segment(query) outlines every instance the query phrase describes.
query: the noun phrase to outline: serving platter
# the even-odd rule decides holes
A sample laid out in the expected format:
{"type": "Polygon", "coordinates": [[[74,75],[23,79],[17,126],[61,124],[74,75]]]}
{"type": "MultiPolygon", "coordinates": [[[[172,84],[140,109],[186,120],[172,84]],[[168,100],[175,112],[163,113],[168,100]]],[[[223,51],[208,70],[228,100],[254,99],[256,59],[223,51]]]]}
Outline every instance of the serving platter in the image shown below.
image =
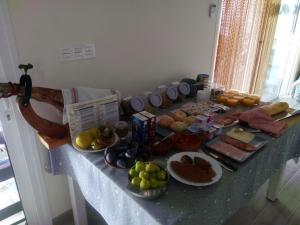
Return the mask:
{"type": "Polygon", "coordinates": [[[240,163],[245,161],[249,158],[259,150],[263,148],[268,142],[268,140],[260,136],[255,135],[255,137],[249,144],[256,148],[256,150],[251,152],[244,151],[239,149],[239,151],[235,154],[230,151],[231,152],[226,151],[226,148],[218,149],[217,149],[214,147],[213,147],[216,142],[220,141],[220,137],[217,137],[210,141],[205,144],[206,147],[212,150],[229,158],[234,160],[235,161],[240,162],[240,163]]]}
{"type": "Polygon", "coordinates": [[[198,152],[182,152],[175,154],[168,159],[167,164],[167,169],[169,173],[172,177],[178,181],[188,185],[200,187],[207,186],[211,185],[217,182],[221,179],[222,175],[222,169],[218,162],[212,158],[202,153],[198,152]],[[176,174],[174,170],[172,169],[171,164],[172,161],[180,161],[183,155],[186,155],[192,157],[190,158],[194,158],[196,156],[201,158],[207,161],[211,164],[212,168],[216,174],[212,179],[212,181],[208,182],[192,182],[185,179],[176,174]]]}
{"type": "Polygon", "coordinates": [[[89,148],[91,149],[83,149],[78,146],[75,141],[75,139],[72,140],[72,144],[75,150],[79,151],[80,152],[88,152],[92,153],[105,151],[108,147],[112,147],[113,146],[117,143],[118,143],[119,139],[118,135],[115,132],[114,134],[114,140],[112,144],[107,146],[107,147],[100,149],[96,149],[96,150],[89,148]]]}

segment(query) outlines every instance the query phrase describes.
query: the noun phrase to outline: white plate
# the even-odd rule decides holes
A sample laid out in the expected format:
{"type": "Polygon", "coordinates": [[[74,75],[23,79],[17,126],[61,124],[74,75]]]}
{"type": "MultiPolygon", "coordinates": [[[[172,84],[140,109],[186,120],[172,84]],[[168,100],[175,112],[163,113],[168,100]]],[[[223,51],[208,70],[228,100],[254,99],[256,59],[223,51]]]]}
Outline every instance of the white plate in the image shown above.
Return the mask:
{"type": "Polygon", "coordinates": [[[167,164],[167,169],[170,175],[175,179],[185,184],[194,186],[198,186],[198,187],[211,185],[217,182],[221,179],[222,175],[222,169],[217,161],[210,157],[202,153],[196,152],[182,152],[175,154],[168,159],[167,164]],[[181,161],[181,157],[184,155],[187,155],[193,158],[196,156],[201,158],[207,161],[212,165],[212,169],[214,170],[216,174],[215,177],[213,177],[211,182],[201,183],[191,182],[184,179],[176,174],[171,167],[171,161],[181,161]]]}
{"type": "Polygon", "coordinates": [[[72,144],[74,148],[78,151],[83,152],[100,152],[104,151],[107,147],[110,147],[116,144],[119,140],[119,138],[117,134],[115,133],[114,132],[114,137],[115,137],[114,141],[111,145],[104,148],[95,150],[91,149],[83,149],[78,146],[75,142],[75,140],[72,140],[72,144]]]}

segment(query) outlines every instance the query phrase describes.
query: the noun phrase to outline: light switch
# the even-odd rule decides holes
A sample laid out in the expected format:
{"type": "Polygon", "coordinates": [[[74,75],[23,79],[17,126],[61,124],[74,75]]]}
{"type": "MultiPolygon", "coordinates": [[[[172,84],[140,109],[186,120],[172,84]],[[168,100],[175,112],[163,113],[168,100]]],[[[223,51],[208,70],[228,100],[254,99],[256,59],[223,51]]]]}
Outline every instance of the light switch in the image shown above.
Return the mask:
{"type": "Polygon", "coordinates": [[[217,5],[215,4],[210,4],[209,9],[209,17],[214,17],[216,14],[217,9],[217,5]]]}
{"type": "Polygon", "coordinates": [[[83,51],[81,46],[77,46],[73,48],[73,56],[74,54],[73,60],[80,59],[84,58],[83,57],[83,51]]]}
{"type": "Polygon", "coordinates": [[[84,58],[92,58],[96,57],[96,53],[95,44],[85,44],[83,47],[83,51],[84,55],[83,53],[84,58]]]}
{"type": "Polygon", "coordinates": [[[66,48],[61,48],[60,57],[62,62],[63,61],[70,61],[84,59],[88,59],[96,57],[96,53],[95,44],[80,44],[76,45],[71,45],[64,47],[66,48]]]}
{"type": "Polygon", "coordinates": [[[73,60],[73,49],[69,47],[65,48],[62,48],[61,51],[61,61],[68,61],[73,60]]]}

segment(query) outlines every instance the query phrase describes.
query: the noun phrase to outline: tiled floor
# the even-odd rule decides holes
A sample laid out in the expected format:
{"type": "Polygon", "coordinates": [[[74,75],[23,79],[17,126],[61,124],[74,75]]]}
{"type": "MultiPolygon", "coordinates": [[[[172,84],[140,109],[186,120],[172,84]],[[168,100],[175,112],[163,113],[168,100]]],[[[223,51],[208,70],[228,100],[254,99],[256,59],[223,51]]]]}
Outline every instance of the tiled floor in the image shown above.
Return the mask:
{"type": "Polygon", "coordinates": [[[243,225],[300,225],[300,163],[299,159],[288,161],[284,174],[282,178],[278,196],[278,200],[274,202],[270,202],[265,198],[267,189],[267,183],[262,186],[254,198],[248,204],[243,207],[229,220],[224,225],[241,225],[241,220],[243,225]]]}

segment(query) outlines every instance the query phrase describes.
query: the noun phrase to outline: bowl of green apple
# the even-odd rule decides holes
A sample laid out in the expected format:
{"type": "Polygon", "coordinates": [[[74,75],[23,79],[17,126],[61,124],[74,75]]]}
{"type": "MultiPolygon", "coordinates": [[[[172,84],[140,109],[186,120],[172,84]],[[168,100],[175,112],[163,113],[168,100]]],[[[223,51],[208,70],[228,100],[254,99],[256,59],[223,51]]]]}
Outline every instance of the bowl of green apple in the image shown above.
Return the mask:
{"type": "Polygon", "coordinates": [[[162,163],[156,162],[147,162],[137,161],[134,166],[131,167],[128,173],[128,184],[127,189],[135,196],[147,199],[153,199],[157,198],[163,194],[167,191],[167,185],[169,181],[169,175],[162,165],[162,163]]]}

